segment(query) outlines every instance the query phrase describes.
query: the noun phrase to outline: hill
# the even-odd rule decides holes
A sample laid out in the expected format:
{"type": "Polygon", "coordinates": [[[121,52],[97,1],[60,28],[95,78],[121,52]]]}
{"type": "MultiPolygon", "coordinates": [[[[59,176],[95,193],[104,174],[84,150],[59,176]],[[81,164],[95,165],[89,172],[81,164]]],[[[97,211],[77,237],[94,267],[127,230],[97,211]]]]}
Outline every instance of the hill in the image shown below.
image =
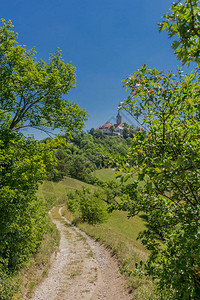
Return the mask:
{"type": "MultiPolygon", "coordinates": [[[[127,218],[127,212],[115,211],[110,215],[106,223],[95,225],[90,225],[85,222],[77,222],[76,218],[65,207],[63,210],[63,215],[67,217],[72,222],[76,222],[77,226],[95,239],[102,243],[111,250],[112,254],[117,256],[120,266],[121,271],[125,273],[131,289],[133,291],[134,299],[153,299],[153,283],[146,278],[140,278],[137,276],[129,276],[129,270],[134,268],[135,263],[139,263],[141,259],[146,260],[148,256],[148,252],[145,250],[143,245],[137,239],[138,233],[145,228],[145,223],[140,217],[136,216],[132,218],[127,218]]],[[[44,182],[39,189],[39,195],[47,199],[48,198],[54,199],[58,203],[66,203],[67,193],[70,191],[81,190],[83,186],[89,188],[93,191],[97,190],[97,187],[93,186],[72,178],[65,177],[61,182],[44,182]]],[[[101,169],[103,170],[95,171],[96,175],[105,180],[111,180],[114,176],[114,171],[111,169],[101,169]]]]}

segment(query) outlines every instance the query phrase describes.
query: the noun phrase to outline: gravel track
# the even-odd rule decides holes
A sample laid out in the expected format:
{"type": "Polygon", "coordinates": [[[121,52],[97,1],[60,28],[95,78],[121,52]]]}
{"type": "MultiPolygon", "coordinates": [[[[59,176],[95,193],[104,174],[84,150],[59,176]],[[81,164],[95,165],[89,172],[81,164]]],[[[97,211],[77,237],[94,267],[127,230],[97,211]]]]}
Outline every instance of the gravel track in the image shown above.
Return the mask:
{"type": "Polygon", "coordinates": [[[102,246],[76,227],[71,225],[69,221],[61,215],[62,206],[58,211],[63,220],[61,221],[54,219],[53,221],[56,225],[61,235],[59,250],[53,262],[47,278],[41,283],[35,291],[32,300],[62,300],[67,299],[74,300],[78,299],[83,300],[95,300],[99,299],[118,300],[127,300],[132,298],[128,291],[124,278],[120,275],[118,265],[116,259],[111,256],[108,250],[107,250],[102,246]]]}

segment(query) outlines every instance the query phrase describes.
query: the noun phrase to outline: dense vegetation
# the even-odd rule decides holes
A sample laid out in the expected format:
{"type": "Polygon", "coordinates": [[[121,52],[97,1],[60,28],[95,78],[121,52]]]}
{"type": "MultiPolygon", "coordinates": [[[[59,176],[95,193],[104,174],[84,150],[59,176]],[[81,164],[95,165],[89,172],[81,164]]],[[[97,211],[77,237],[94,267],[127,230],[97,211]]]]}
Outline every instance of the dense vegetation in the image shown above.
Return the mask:
{"type": "Polygon", "coordinates": [[[70,211],[76,216],[83,222],[87,222],[89,224],[96,224],[103,223],[107,218],[107,214],[106,207],[104,202],[104,195],[102,191],[100,190],[96,190],[96,191],[92,193],[90,189],[83,188],[82,191],[78,190],[74,192],[69,192],[67,196],[67,207],[69,211],[70,211]]]}
{"type": "MultiPolygon", "coordinates": [[[[122,202],[118,205],[118,209],[127,209],[130,215],[134,216],[139,213],[145,213],[148,224],[148,229],[143,231],[139,236],[143,243],[152,252],[147,262],[141,265],[145,267],[137,271],[151,275],[156,281],[160,297],[166,299],[200,299],[200,253],[199,249],[200,239],[200,186],[199,182],[200,176],[200,144],[199,135],[200,131],[199,72],[198,67],[194,72],[184,75],[177,67],[177,75],[156,70],[144,65],[125,80],[125,85],[131,93],[121,105],[121,109],[128,111],[134,118],[138,119],[143,129],[140,133],[135,136],[131,149],[128,155],[115,162],[116,166],[128,176],[137,173],[139,178],[135,182],[135,189],[134,193],[130,190],[126,193],[122,202]],[[138,184],[142,181],[142,185],[138,184]]],[[[200,21],[199,17],[200,11],[199,5],[200,1],[190,1],[178,1],[172,4],[171,13],[166,14],[163,21],[159,26],[161,30],[166,29],[171,37],[178,39],[172,43],[178,58],[182,63],[187,65],[194,60],[199,65],[200,21]]]]}
{"type": "Polygon", "coordinates": [[[54,180],[59,180],[63,178],[63,176],[70,176],[77,179],[90,183],[94,183],[94,179],[91,174],[94,170],[103,168],[108,166],[108,156],[113,155],[119,155],[119,154],[123,156],[127,155],[129,146],[131,142],[131,138],[124,139],[123,137],[113,137],[107,136],[100,131],[91,130],[89,134],[83,133],[74,135],[72,139],[64,146],[60,146],[57,150],[56,155],[57,159],[58,159],[56,167],[55,167],[57,171],[52,173],[50,179],[54,180]]]}
{"type": "Polygon", "coordinates": [[[51,230],[48,226],[46,204],[36,196],[39,183],[43,180],[52,169],[55,163],[54,147],[58,145],[58,140],[50,141],[46,143],[40,143],[31,138],[27,138],[18,130],[25,127],[34,127],[41,130],[45,128],[61,128],[68,133],[82,129],[86,116],[86,112],[78,107],[76,103],[71,103],[63,98],[75,84],[75,68],[70,64],[64,64],[60,50],[50,56],[50,60],[48,64],[41,60],[36,59],[35,50],[26,50],[25,46],[18,45],[17,35],[13,30],[13,25],[2,20],[2,27],[0,27],[0,217],[0,272],[1,276],[0,287],[0,299],[9,299],[10,295],[4,293],[7,276],[20,268],[38,248],[46,231],[51,230]]]}
{"type": "MultiPolygon", "coordinates": [[[[137,175],[135,182],[124,187],[119,191],[118,185],[111,182],[106,184],[103,196],[111,210],[115,209],[128,211],[130,217],[143,214],[148,226],[139,236],[142,242],[151,253],[147,261],[135,266],[134,274],[138,273],[149,275],[156,281],[160,299],[200,299],[200,254],[199,250],[200,236],[199,228],[200,222],[200,187],[199,183],[200,169],[200,132],[199,71],[200,15],[199,0],[180,0],[172,4],[170,13],[163,16],[163,21],[159,25],[159,30],[166,30],[174,40],[172,45],[176,55],[183,65],[188,65],[192,62],[197,63],[197,70],[184,76],[178,67],[177,74],[165,73],[144,65],[136,72],[127,78],[124,83],[130,94],[120,106],[136,118],[143,129],[131,139],[126,127],[123,137],[107,137],[93,129],[89,134],[70,134],[81,130],[87,117],[86,112],[75,104],[62,98],[75,86],[75,68],[70,64],[64,64],[60,50],[51,56],[48,64],[36,58],[34,49],[27,51],[25,47],[18,44],[11,21],[7,25],[4,19],[0,31],[0,189],[0,299],[10,299],[13,292],[8,288],[9,274],[19,269],[38,248],[46,231],[50,228],[47,219],[47,207],[43,199],[37,199],[38,184],[48,176],[57,181],[67,175],[89,182],[95,182],[91,172],[106,166],[105,156],[110,155],[114,157],[114,164],[119,171],[123,172],[122,181],[137,175]],[[46,130],[59,128],[65,130],[67,143],[61,147],[58,140],[38,142],[31,138],[27,138],[18,130],[25,127],[32,127],[42,130],[46,130]],[[55,173],[54,168],[56,162],[55,151],[58,161],[55,173]],[[121,201],[115,197],[120,193],[121,201]]],[[[102,194],[96,190],[93,194],[84,191],[69,194],[68,207],[81,218],[92,224],[103,221],[106,217],[105,206],[98,204],[102,194]],[[87,201],[83,201],[87,196],[87,201]]]]}

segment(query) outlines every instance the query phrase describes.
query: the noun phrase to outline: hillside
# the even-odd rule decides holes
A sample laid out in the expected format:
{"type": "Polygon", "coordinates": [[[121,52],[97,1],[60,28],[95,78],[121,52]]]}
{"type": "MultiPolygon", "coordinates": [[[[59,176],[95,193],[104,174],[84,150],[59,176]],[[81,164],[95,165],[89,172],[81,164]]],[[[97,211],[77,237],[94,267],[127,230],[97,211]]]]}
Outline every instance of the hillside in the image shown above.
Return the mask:
{"type": "MultiPolygon", "coordinates": [[[[126,212],[118,211],[113,212],[109,217],[106,223],[95,225],[90,225],[86,223],[78,222],[76,220],[70,212],[65,208],[63,211],[63,215],[67,217],[71,222],[75,221],[77,226],[95,239],[102,243],[111,250],[112,253],[118,257],[121,270],[124,270],[125,274],[128,274],[128,270],[134,268],[134,264],[142,259],[143,260],[147,260],[148,254],[141,242],[137,240],[138,233],[145,228],[144,221],[138,216],[128,219],[126,212]]],[[[39,193],[41,197],[56,199],[56,203],[66,203],[66,196],[69,191],[74,191],[83,187],[89,187],[92,191],[97,190],[97,187],[85,183],[78,180],[66,177],[65,179],[59,182],[45,182],[40,186],[39,193]]],[[[127,276],[127,278],[129,285],[133,292],[134,299],[152,299],[153,292],[154,288],[151,282],[145,278],[140,278],[137,276],[127,276]]],[[[97,172],[96,175],[101,174],[105,181],[113,179],[114,172],[110,169],[104,169],[97,172]]]]}
{"type": "Polygon", "coordinates": [[[66,145],[59,146],[57,149],[56,156],[58,160],[56,166],[56,172],[52,172],[49,178],[54,181],[58,181],[62,179],[66,176],[78,179],[84,181],[89,182],[90,174],[94,171],[103,168],[108,167],[108,157],[113,156],[121,155],[123,156],[127,155],[131,138],[127,137],[126,139],[121,136],[117,137],[106,136],[106,135],[99,131],[92,131],[92,133],[84,133],[78,134],[73,136],[70,140],[68,138],[66,145]]]}

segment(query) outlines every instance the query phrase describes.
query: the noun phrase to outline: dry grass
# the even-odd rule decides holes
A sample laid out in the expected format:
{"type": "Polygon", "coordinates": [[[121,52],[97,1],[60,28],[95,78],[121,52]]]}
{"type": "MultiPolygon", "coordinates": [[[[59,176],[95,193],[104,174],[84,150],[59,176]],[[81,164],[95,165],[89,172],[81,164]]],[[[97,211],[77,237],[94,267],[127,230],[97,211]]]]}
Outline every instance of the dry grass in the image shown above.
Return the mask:
{"type": "MultiPolygon", "coordinates": [[[[64,206],[61,213],[70,221],[74,223],[81,229],[104,245],[109,248],[112,254],[117,256],[119,262],[119,266],[121,269],[125,268],[129,270],[133,269],[136,262],[147,259],[148,253],[137,239],[138,233],[145,228],[144,222],[138,217],[128,219],[126,212],[115,212],[111,215],[106,223],[99,225],[93,226],[86,223],[80,223],[79,219],[71,214],[64,206]]],[[[94,190],[96,188],[92,186],[71,178],[65,178],[64,180],[58,183],[46,182],[40,187],[39,194],[46,198],[50,195],[56,198],[56,202],[61,203],[65,203],[66,199],[66,195],[68,191],[82,188],[82,186],[87,186],[94,190]]],[[[154,292],[154,284],[147,278],[141,278],[137,276],[126,277],[132,290],[133,298],[137,300],[156,299],[154,292]]],[[[97,171],[102,174],[102,179],[110,180],[113,175],[113,170],[109,169],[97,171]]]]}
{"type": "MultiPolygon", "coordinates": [[[[79,219],[71,214],[64,206],[61,213],[69,220],[77,225],[81,229],[104,245],[109,248],[112,254],[117,256],[119,263],[119,268],[130,270],[134,269],[135,263],[139,263],[141,259],[145,261],[148,257],[148,253],[145,249],[141,242],[137,240],[138,233],[144,229],[145,229],[145,224],[143,220],[137,216],[133,218],[127,219],[127,213],[121,212],[116,211],[109,217],[107,222],[103,224],[93,226],[86,223],[80,223],[79,219]]],[[[141,278],[138,276],[126,276],[133,295],[133,298],[137,300],[148,299],[156,299],[154,291],[154,286],[151,280],[145,277],[141,278]]],[[[97,171],[96,172],[98,176],[101,172],[102,177],[100,178],[109,180],[114,178],[114,171],[111,169],[106,169],[97,171]]]]}
{"type": "MultiPolygon", "coordinates": [[[[118,259],[120,269],[125,269],[129,270],[134,269],[134,265],[142,260],[146,260],[148,256],[148,253],[140,242],[136,240],[137,234],[144,228],[144,224],[142,220],[138,217],[127,219],[125,212],[116,212],[108,219],[107,223],[102,224],[93,226],[86,223],[82,223],[78,222],[77,224],[80,229],[84,231],[105,246],[110,249],[112,255],[115,255],[118,259]]],[[[154,292],[154,286],[151,280],[145,277],[141,278],[138,276],[125,276],[132,291],[133,299],[140,300],[145,299],[156,299],[154,292]]],[[[68,212],[65,207],[62,210],[62,214],[73,222],[73,217],[69,211],[68,212]]]]}
{"type": "Polygon", "coordinates": [[[19,284],[19,288],[20,292],[16,294],[14,299],[30,299],[33,293],[36,286],[48,275],[48,271],[51,265],[52,254],[56,252],[58,248],[60,236],[54,224],[51,224],[48,231],[44,237],[44,239],[36,254],[28,262],[17,276],[19,284]]]}

